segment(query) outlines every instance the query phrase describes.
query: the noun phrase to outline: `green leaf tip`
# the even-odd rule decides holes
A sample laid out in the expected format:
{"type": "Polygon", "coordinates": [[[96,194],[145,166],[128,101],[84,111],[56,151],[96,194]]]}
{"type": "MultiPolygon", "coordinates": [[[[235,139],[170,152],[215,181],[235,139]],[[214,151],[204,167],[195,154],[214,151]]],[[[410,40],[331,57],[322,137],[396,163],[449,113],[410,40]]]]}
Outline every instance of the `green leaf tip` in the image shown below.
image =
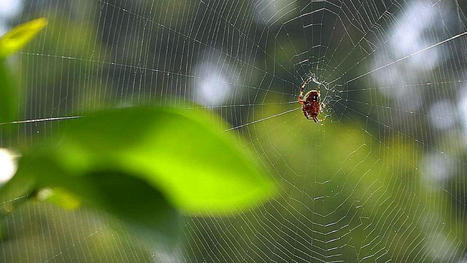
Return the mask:
{"type": "Polygon", "coordinates": [[[4,58],[20,50],[36,36],[48,23],[46,18],[39,18],[17,26],[7,33],[0,38],[0,57],[4,58]]]}

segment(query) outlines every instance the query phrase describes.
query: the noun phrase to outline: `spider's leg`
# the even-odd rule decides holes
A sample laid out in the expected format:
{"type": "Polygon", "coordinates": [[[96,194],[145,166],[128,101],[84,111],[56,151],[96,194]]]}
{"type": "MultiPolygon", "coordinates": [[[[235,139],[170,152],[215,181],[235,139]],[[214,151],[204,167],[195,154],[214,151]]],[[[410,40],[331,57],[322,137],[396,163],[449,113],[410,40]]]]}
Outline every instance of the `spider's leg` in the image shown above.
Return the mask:
{"type": "Polygon", "coordinates": [[[300,95],[299,93],[298,101],[301,103],[305,101],[303,99],[304,95],[304,86],[301,86],[300,91],[300,95]]]}
{"type": "Polygon", "coordinates": [[[327,103],[323,103],[325,102],[321,103],[321,110],[324,110],[327,105],[327,103]]]}
{"type": "Polygon", "coordinates": [[[313,119],[315,123],[319,123],[319,121],[317,117],[313,117],[313,119]]]}
{"type": "Polygon", "coordinates": [[[307,119],[309,120],[309,117],[307,113],[303,107],[302,110],[302,111],[304,115],[306,118],[307,119]]]}
{"type": "Polygon", "coordinates": [[[303,100],[304,92],[304,90],[305,86],[309,84],[312,80],[312,76],[309,76],[303,83],[300,87],[300,90],[299,101],[302,100],[303,100]]]}

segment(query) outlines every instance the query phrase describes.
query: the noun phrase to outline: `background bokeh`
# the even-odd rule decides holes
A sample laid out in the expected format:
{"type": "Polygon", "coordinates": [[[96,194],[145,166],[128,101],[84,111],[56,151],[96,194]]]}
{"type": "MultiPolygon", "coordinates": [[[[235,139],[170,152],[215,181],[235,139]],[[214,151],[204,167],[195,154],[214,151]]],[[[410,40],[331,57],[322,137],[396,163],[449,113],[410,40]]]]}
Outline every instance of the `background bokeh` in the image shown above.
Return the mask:
{"type": "MultiPolygon", "coordinates": [[[[48,17],[49,25],[28,47],[9,61],[20,83],[24,99],[18,108],[22,113],[14,127],[14,136],[0,136],[0,147],[25,147],[40,138],[53,135],[53,130],[71,118],[99,108],[192,101],[215,112],[230,123],[232,128],[226,131],[240,135],[260,157],[281,188],[281,194],[266,204],[236,216],[190,218],[184,228],[183,241],[174,249],[147,246],[122,229],[109,226],[107,215],[80,209],[71,212],[46,204],[31,201],[7,217],[0,231],[0,262],[460,262],[467,262],[467,179],[466,175],[467,145],[467,3],[459,0],[370,0],[366,1],[346,0],[85,0],[4,0],[0,2],[0,31],[5,32],[13,25],[39,17],[48,17]],[[296,101],[300,86],[311,73],[322,83],[321,91],[326,107],[320,118],[325,119],[320,126],[305,119],[296,101]]],[[[318,88],[313,82],[306,90],[318,88]]]]}

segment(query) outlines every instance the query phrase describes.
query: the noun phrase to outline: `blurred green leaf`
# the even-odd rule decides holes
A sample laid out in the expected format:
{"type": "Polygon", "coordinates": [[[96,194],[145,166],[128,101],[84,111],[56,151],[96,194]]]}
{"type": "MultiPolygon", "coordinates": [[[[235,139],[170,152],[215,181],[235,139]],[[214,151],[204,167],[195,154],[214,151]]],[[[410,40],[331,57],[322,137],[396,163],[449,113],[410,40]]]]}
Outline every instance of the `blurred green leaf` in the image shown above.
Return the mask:
{"type": "Polygon", "coordinates": [[[174,206],[185,213],[196,215],[206,213],[210,215],[239,211],[256,205],[272,196],[276,192],[275,184],[265,173],[264,168],[235,136],[225,132],[225,127],[213,116],[203,111],[169,108],[139,107],[103,111],[69,122],[59,137],[24,153],[20,160],[17,174],[4,188],[0,188],[0,194],[9,198],[18,195],[25,195],[36,189],[51,188],[65,191],[49,200],[63,207],[74,205],[80,200],[86,205],[108,212],[129,226],[148,236],[159,235],[167,241],[173,241],[179,226],[179,216],[174,206]]]}
{"type": "Polygon", "coordinates": [[[26,23],[20,25],[14,28],[10,31],[0,38],[0,58],[5,58],[13,53],[18,51],[22,48],[34,38],[47,24],[47,18],[39,18],[26,23]]]}
{"type": "Polygon", "coordinates": [[[213,120],[213,116],[201,111],[192,110],[188,111],[171,108],[158,108],[142,107],[111,110],[96,113],[73,122],[68,126],[59,148],[59,162],[65,164],[70,170],[81,171],[112,169],[136,175],[164,193],[170,201],[183,211],[190,214],[231,212],[251,207],[268,198],[275,192],[275,185],[265,174],[262,166],[236,137],[227,133],[213,120]]]}

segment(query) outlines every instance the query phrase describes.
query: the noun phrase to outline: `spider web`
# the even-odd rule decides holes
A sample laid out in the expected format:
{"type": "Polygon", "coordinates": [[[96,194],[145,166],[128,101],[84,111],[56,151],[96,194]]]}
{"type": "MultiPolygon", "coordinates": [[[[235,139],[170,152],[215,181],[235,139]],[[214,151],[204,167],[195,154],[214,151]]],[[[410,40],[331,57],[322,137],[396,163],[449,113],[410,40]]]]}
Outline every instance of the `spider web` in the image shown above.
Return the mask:
{"type": "MultiPolygon", "coordinates": [[[[46,204],[29,203],[7,218],[3,232],[8,238],[0,242],[0,262],[459,262],[467,261],[466,195],[467,189],[465,174],[467,122],[467,49],[466,4],[459,0],[413,1],[385,0],[308,0],[304,1],[268,0],[174,0],[170,1],[84,0],[22,1],[22,13],[11,22],[26,21],[39,16],[49,17],[50,24],[34,43],[13,61],[21,71],[21,82],[26,90],[26,99],[19,107],[25,115],[16,124],[18,137],[14,140],[2,139],[2,146],[28,145],[40,137],[49,135],[54,128],[69,119],[79,118],[83,111],[124,104],[159,103],[193,101],[216,112],[232,125],[226,132],[240,134],[271,169],[271,173],[283,189],[277,198],[255,209],[236,216],[190,218],[185,227],[183,244],[171,251],[141,247],[128,233],[110,228],[105,216],[84,210],[66,212],[46,204]],[[320,116],[322,126],[306,120],[297,101],[300,86],[311,76],[315,79],[305,90],[316,89],[321,82],[321,95],[326,107],[320,116]]],[[[25,197],[1,203],[4,207],[25,197]]]]}

